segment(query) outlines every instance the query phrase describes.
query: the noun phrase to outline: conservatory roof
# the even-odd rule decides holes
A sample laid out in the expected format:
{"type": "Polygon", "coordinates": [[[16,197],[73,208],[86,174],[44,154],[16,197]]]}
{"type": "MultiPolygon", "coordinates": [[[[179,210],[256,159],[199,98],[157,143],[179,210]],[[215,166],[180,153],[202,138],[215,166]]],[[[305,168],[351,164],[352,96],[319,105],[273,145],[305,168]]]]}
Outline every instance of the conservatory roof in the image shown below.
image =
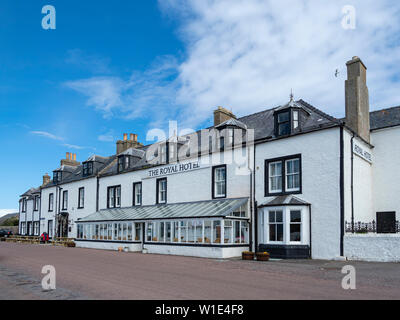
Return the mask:
{"type": "Polygon", "coordinates": [[[168,219],[184,218],[219,217],[224,217],[229,215],[248,201],[248,198],[237,198],[235,199],[224,199],[204,201],[170,204],[166,204],[120,208],[106,209],[98,211],[86,217],[77,220],[77,222],[115,221],[130,220],[145,220],[168,219]]]}

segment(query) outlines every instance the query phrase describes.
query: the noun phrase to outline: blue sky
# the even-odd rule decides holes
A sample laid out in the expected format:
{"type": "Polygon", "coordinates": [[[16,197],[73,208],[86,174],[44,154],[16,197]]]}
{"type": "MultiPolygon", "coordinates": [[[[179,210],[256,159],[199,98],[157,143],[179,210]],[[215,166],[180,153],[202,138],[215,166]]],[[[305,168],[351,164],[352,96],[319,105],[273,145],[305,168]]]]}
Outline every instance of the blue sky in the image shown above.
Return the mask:
{"type": "Polygon", "coordinates": [[[31,187],[40,185],[42,175],[55,169],[66,152],[75,152],[80,162],[92,154],[109,155],[115,153],[115,142],[124,132],[138,133],[140,141],[146,143],[146,133],[153,128],[166,128],[169,120],[177,120],[179,128],[198,128],[211,123],[212,110],[219,105],[232,109],[239,116],[255,112],[287,102],[292,87],[296,98],[302,98],[334,116],[344,116],[344,98],[345,62],[355,55],[360,56],[368,67],[368,81],[372,110],[400,104],[400,81],[399,77],[400,53],[400,6],[398,1],[325,1],[201,0],[128,1],[124,0],[104,1],[49,0],[43,1],[2,0],[0,4],[0,147],[2,151],[0,159],[0,210],[17,208],[18,196],[31,187]],[[56,8],[56,30],[43,30],[41,8],[48,3],[56,8]],[[349,30],[342,27],[343,5],[353,5],[356,11],[356,28],[349,30]],[[333,76],[337,68],[340,76],[333,76]]]}

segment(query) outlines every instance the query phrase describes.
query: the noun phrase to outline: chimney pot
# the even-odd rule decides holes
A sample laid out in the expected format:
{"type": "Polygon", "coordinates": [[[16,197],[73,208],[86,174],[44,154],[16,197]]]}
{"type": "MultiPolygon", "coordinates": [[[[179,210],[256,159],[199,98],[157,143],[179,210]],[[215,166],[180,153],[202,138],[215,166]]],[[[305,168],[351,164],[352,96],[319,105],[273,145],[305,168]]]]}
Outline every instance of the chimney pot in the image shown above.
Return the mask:
{"type": "Polygon", "coordinates": [[[129,134],[125,133],[123,135],[123,140],[126,141],[128,140],[128,135],[129,134]]]}
{"type": "Polygon", "coordinates": [[[230,111],[225,108],[218,106],[218,107],[214,112],[214,126],[216,126],[232,118],[236,119],[236,116],[230,111]]]}
{"type": "Polygon", "coordinates": [[[70,152],[66,152],[66,159],[69,160],[70,160],[70,152]]]}

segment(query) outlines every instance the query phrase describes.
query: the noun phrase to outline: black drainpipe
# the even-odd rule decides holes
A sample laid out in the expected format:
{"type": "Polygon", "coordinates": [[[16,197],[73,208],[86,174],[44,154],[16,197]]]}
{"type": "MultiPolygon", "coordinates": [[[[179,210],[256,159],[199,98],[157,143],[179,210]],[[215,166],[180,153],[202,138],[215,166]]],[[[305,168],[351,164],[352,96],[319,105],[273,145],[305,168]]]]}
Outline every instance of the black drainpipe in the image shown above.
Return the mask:
{"type": "Polygon", "coordinates": [[[99,176],[98,175],[96,176],[97,180],[96,193],[96,212],[99,211],[99,176]]]}
{"type": "Polygon", "coordinates": [[[257,171],[256,164],[256,145],[254,141],[253,144],[254,151],[253,160],[253,172],[254,176],[253,181],[253,193],[254,213],[254,233],[255,251],[259,250],[258,249],[258,204],[256,200],[256,169],[257,171]]]}
{"type": "Polygon", "coordinates": [[[342,125],[340,128],[340,256],[344,256],[344,215],[345,211],[344,204],[344,130],[342,125]]]}
{"type": "Polygon", "coordinates": [[[310,250],[309,248],[310,252],[310,258],[312,258],[312,212],[311,205],[309,205],[309,236],[310,250]]]}

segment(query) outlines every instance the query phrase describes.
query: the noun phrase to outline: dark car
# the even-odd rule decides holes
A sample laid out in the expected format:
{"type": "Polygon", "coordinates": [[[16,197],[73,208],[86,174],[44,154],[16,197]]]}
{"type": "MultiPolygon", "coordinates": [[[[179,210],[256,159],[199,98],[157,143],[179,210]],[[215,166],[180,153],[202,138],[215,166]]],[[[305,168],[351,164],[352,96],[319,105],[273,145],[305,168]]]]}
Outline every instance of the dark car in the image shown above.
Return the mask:
{"type": "Polygon", "coordinates": [[[11,230],[4,229],[1,229],[0,232],[0,238],[4,237],[8,237],[14,234],[13,233],[11,230]]]}

